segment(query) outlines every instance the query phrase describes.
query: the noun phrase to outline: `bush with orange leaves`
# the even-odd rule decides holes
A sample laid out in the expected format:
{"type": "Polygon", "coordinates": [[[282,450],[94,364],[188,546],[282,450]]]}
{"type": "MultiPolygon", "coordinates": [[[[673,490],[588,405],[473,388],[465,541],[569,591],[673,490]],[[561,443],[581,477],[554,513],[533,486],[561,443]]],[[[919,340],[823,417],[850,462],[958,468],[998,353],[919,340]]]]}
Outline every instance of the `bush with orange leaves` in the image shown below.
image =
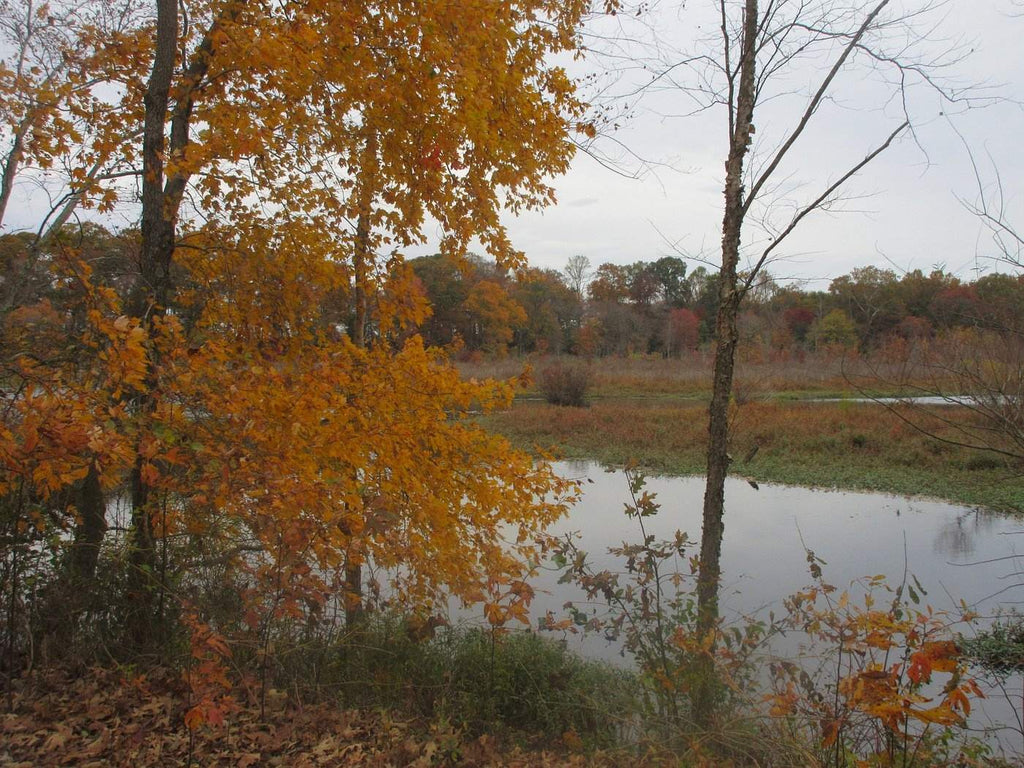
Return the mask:
{"type": "Polygon", "coordinates": [[[972,700],[985,696],[968,671],[967,660],[957,643],[954,628],[976,618],[965,607],[958,617],[921,602],[927,593],[912,575],[893,588],[882,574],[856,581],[849,590],[840,591],[824,580],[819,559],[808,549],[807,556],[814,584],[786,599],[787,625],[808,635],[816,652],[817,676],[808,673],[809,664],[778,660],[770,665],[776,691],[764,697],[772,716],[787,718],[791,724],[800,723],[820,740],[822,762],[827,765],[848,765],[852,758],[857,765],[943,765],[990,751],[986,744],[956,735],[972,711],[972,700]]]}

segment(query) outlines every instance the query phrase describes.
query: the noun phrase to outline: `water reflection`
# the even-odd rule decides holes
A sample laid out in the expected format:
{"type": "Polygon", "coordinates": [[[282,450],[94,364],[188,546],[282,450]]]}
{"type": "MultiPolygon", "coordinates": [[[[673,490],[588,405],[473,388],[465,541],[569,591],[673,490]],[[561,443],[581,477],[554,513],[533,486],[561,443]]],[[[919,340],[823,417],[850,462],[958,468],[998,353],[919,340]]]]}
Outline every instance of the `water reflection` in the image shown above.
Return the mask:
{"type": "Polygon", "coordinates": [[[947,555],[960,559],[973,555],[975,551],[975,537],[984,538],[991,535],[992,528],[1006,517],[981,509],[970,509],[958,514],[944,525],[935,537],[934,550],[936,554],[947,555]]]}
{"type": "MultiPolygon", "coordinates": [[[[957,614],[961,601],[983,616],[991,616],[1024,599],[1023,571],[1016,559],[1022,523],[1014,518],[940,502],[874,494],[820,490],[764,484],[756,491],[740,478],[727,481],[722,573],[721,609],[725,620],[783,611],[782,600],[810,583],[805,546],[823,560],[824,579],[842,589],[856,579],[884,574],[895,584],[908,572],[928,590],[924,602],[936,609],[957,614]]],[[[561,475],[582,481],[583,499],[554,531],[563,535],[576,532],[582,549],[589,551],[593,570],[622,568],[606,550],[638,539],[637,525],[623,514],[628,489],[622,472],[606,473],[598,464],[566,461],[557,467],[561,475]]],[[[687,532],[691,540],[699,543],[703,489],[702,478],[650,478],[647,489],[657,494],[661,509],[657,517],[645,521],[648,533],[659,539],[672,538],[677,529],[687,532]]],[[[549,611],[564,617],[564,605],[570,601],[580,608],[597,611],[573,585],[559,584],[555,572],[541,571],[535,581],[534,617],[539,618],[549,611]]],[[[585,656],[615,660],[622,649],[600,637],[571,636],[566,641],[585,656]]],[[[995,699],[985,702],[976,713],[975,722],[1016,723],[1014,709],[994,689],[995,699]]],[[[773,649],[787,655],[798,652],[799,641],[793,638],[792,648],[773,649]]],[[[1006,683],[1020,695],[1021,677],[1015,676],[1006,683]]],[[[686,555],[696,555],[700,546],[696,543],[686,555]]]]}
{"type": "MultiPolygon", "coordinates": [[[[778,605],[781,598],[803,587],[808,581],[804,546],[811,549],[826,562],[825,575],[834,584],[844,584],[859,577],[884,574],[899,578],[905,569],[935,590],[935,607],[952,607],[962,599],[981,610],[994,608],[982,603],[992,594],[1005,571],[1005,562],[981,562],[1015,554],[1015,536],[1022,524],[1012,518],[935,501],[911,499],[880,494],[852,493],[763,484],[756,491],[739,478],[727,482],[722,587],[737,598],[723,601],[724,606],[743,615],[764,605],[778,605]]],[[[563,461],[557,468],[562,475],[582,481],[583,498],[567,519],[557,526],[555,533],[579,532],[581,543],[600,567],[615,567],[614,559],[607,556],[606,549],[636,538],[635,524],[622,513],[628,490],[622,472],[609,473],[595,463],[563,461]]],[[[657,494],[662,510],[649,524],[649,532],[660,538],[671,537],[677,529],[687,532],[692,540],[699,540],[703,489],[702,478],[649,478],[648,489],[657,494]]],[[[545,608],[559,607],[568,599],[565,585],[555,585],[545,608]]]]}

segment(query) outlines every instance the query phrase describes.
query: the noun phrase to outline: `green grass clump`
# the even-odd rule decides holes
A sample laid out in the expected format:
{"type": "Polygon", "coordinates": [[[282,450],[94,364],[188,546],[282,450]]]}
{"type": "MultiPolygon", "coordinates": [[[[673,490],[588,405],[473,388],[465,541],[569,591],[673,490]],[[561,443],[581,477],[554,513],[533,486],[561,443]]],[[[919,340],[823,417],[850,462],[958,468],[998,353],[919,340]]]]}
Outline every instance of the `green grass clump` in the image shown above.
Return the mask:
{"type": "Polygon", "coordinates": [[[632,726],[639,706],[639,683],[631,672],[579,657],[554,640],[528,632],[499,633],[477,628],[441,628],[431,640],[417,642],[409,636],[402,618],[379,613],[338,646],[334,659],[332,676],[338,681],[346,707],[379,707],[401,710],[432,719],[443,719],[474,734],[529,735],[529,739],[561,740],[568,731],[590,747],[608,747],[621,742],[623,733],[632,726]]]}
{"type": "Polygon", "coordinates": [[[1024,670],[1024,617],[1013,614],[994,623],[988,628],[979,632],[975,637],[961,638],[960,644],[966,656],[989,672],[1003,678],[1011,674],[1024,670]]]}

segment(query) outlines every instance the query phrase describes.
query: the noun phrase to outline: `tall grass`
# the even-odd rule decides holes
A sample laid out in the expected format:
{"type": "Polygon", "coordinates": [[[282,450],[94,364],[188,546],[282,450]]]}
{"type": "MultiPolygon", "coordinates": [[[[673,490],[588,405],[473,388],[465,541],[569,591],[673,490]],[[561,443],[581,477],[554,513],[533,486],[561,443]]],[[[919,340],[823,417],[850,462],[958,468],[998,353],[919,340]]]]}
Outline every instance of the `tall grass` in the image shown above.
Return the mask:
{"type": "MultiPolygon", "coordinates": [[[[738,361],[735,379],[736,398],[741,401],[798,393],[823,394],[854,394],[858,391],[852,383],[876,382],[873,388],[882,391],[896,388],[883,383],[903,381],[907,369],[904,364],[825,352],[816,352],[792,356],[768,358],[748,356],[738,361]]],[[[709,352],[698,351],[677,360],[658,356],[610,357],[591,360],[591,389],[595,398],[622,396],[669,396],[696,397],[709,393],[713,360],[709,352]]],[[[464,377],[508,379],[521,373],[527,364],[537,372],[572,358],[537,357],[511,358],[455,363],[464,377]]],[[[523,394],[539,394],[539,380],[537,385],[523,394]]]]}

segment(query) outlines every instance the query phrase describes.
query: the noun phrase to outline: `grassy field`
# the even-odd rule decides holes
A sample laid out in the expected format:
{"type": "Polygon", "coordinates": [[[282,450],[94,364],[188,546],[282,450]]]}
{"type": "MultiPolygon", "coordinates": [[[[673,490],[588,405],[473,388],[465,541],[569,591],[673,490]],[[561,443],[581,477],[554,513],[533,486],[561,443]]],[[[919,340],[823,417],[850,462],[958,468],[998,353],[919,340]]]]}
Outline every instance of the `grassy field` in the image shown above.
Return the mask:
{"type": "MultiPolygon", "coordinates": [[[[905,372],[903,365],[823,353],[817,353],[781,360],[767,361],[742,355],[737,363],[734,391],[736,397],[740,402],[765,398],[788,399],[894,394],[905,372]]],[[[709,399],[712,358],[708,352],[696,352],[682,359],[667,359],[656,356],[586,360],[564,359],[589,368],[592,382],[591,399],[596,401],[611,398],[667,399],[672,400],[709,399]]],[[[456,364],[464,377],[507,379],[520,374],[528,366],[533,372],[534,382],[519,392],[522,399],[541,397],[536,381],[540,372],[553,362],[554,358],[506,358],[480,362],[460,362],[456,364]]]]}
{"type": "MultiPolygon", "coordinates": [[[[870,402],[807,402],[807,398],[858,394],[837,370],[812,372],[794,364],[787,372],[782,366],[748,366],[742,375],[732,416],[732,473],[759,481],[924,496],[1007,511],[1024,512],[1024,475],[1021,468],[990,454],[941,442],[903,422],[895,412],[870,402]],[[758,450],[752,461],[743,460],[756,444],[758,450]]],[[[665,361],[627,361],[619,368],[616,362],[595,372],[592,405],[587,408],[559,408],[526,396],[510,410],[481,418],[485,425],[528,451],[539,447],[566,458],[587,458],[614,465],[633,459],[655,473],[684,475],[703,473],[707,423],[706,406],[708,376],[683,368],[674,374],[665,361]]],[[[956,437],[955,426],[930,418],[928,409],[903,410],[903,415],[941,436],[956,437]]],[[[940,412],[947,421],[968,423],[969,415],[946,407],[940,412]]]]}

